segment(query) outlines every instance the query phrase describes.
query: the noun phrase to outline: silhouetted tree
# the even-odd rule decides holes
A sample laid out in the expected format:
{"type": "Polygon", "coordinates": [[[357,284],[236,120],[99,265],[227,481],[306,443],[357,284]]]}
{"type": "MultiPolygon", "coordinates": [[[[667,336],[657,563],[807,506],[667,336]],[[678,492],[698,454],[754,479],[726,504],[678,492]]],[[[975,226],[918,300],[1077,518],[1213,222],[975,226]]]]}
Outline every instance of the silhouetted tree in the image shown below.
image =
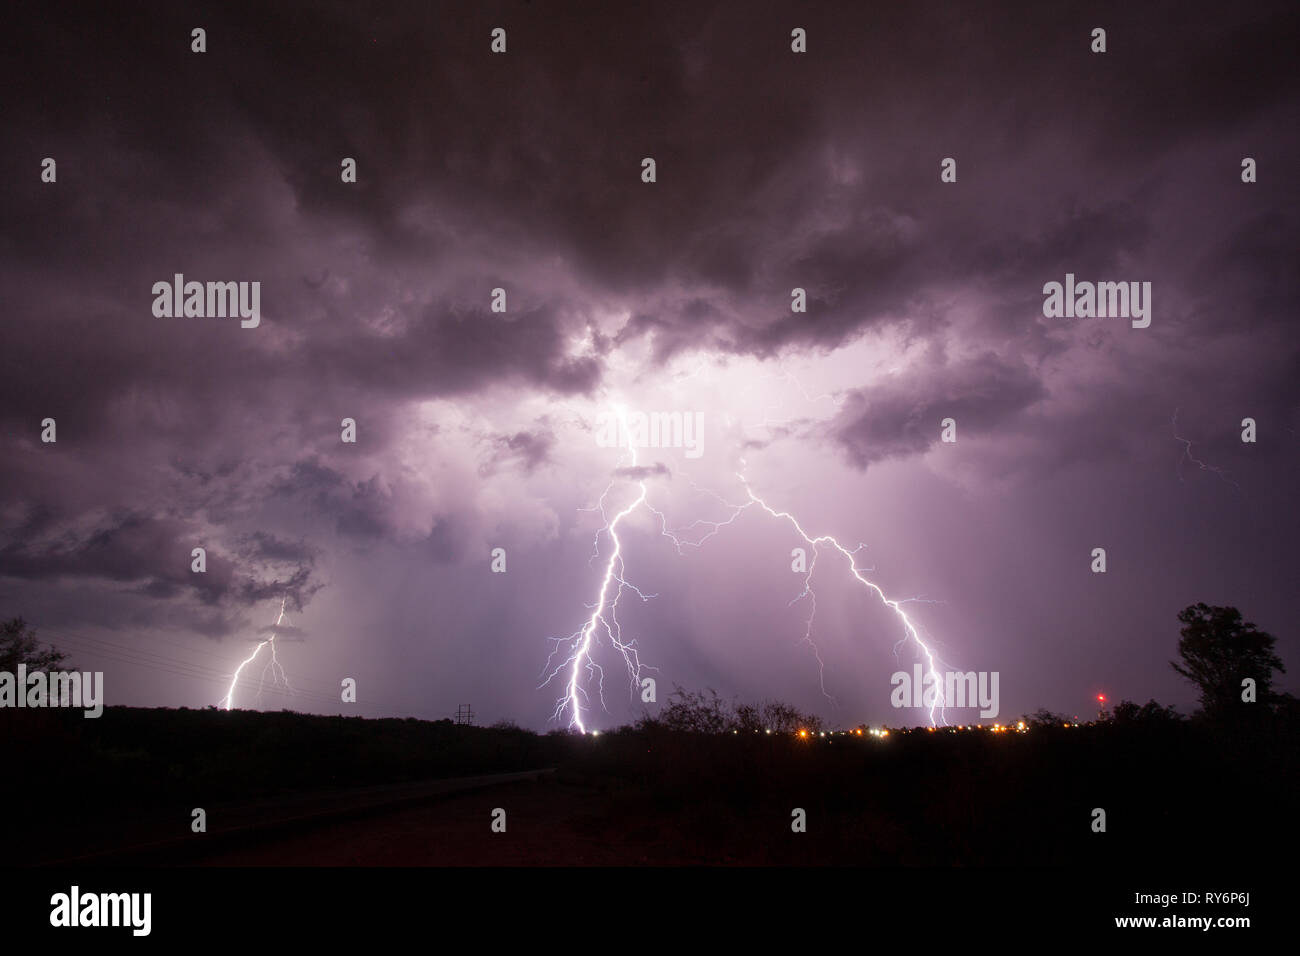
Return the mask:
{"type": "Polygon", "coordinates": [[[1175,722],[1183,719],[1175,708],[1162,706],[1152,699],[1145,705],[1139,705],[1134,702],[1122,700],[1113,707],[1112,721],[1117,724],[1128,724],[1137,723],[1150,724],[1175,722]]]}
{"type": "Polygon", "coordinates": [[[815,715],[802,713],[795,706],[775,701],[769,701],[762,706],[761,714],[765,729],[769,728],[775,733],[792,733],[802,729],[808,729],[811,733],[822,729],[822,721],[815,715]]]}
{"type": "Polygon", "coordinates": [[[734,721],[736,729],[743,733],[749,733],[760,732],[765,729],[760,708],[749,704],[740,704],[735,707],[734,721]]]}
{"type": "Polygon", "coordinates": [[[717,734],[735,729],[735,719],[728,706],[712,688],[708,688],[708,696],[703,692],[689,692],[677,685],[659,720],[670,731],[717,734]]]}
{"type": "Polygon", "coordinates": [[[1220,720],[1241,712],[1245,705],[1242,700],[1243,682],[1246,678],[1254,679],[1258,704],[1265,709],[1275,702],[1272,687],[1272,671],[1286,672],[1283,663],[1273,652],[1276,637],[1257,629],[1253,623],[1243,622],[1239,611],[1233,607],[1213,607],[1199,603],[1183,609],[1178,616],[1183,625],[1178,650],[1184,666],[1170,662],[1175,671],[1199,687],[1201,708],[1208,718],[1220,720]]]}
{"type": "Polygon", "coordinates": [[[757,706],[745,704],[738,705],[735,712],[737,728],[742,732],[764,731],[770,730],[774,733],[785,734],[794,733],[802,728],[817,733],[823,726],[821,719],[815,715],[803,713],[792,705],[777,701],[766,701],[757,706]]]}
{"type": "Polygon", "coordinates": [[[671,731],[715,734],[736,731],[747,733],[770,730],[774,733],[791,734],[802,728],[815,733],[823,728],[823,723],[817,715],[803,713],[791,705],[774,701],[767,701],[759,705],[739,704],[733,708],[710,687],[706,692],[689,692],[677,685],[668,704],[657,719],[647,717],[637,725],[649,728],[660,727],[671,731]]]}
{"type": "Polygon", "coordinates": [[[0,625],[0,670],[15,673],[19,664],[25,664],[28,670],[58,670],[66,660],[67,654],[54,648],[43,647],[37,639],[35,630],[29,627],[21,617],[11,619],[0,625]]]}
{"type": "Polygon", "coordinates": [[[1068,717],[1052,712],[1046,708],[1039,708],[1033,715],[1027,715],[1023,718],[1030,727],[1061,727],[1070,721],[1068,717]]]}

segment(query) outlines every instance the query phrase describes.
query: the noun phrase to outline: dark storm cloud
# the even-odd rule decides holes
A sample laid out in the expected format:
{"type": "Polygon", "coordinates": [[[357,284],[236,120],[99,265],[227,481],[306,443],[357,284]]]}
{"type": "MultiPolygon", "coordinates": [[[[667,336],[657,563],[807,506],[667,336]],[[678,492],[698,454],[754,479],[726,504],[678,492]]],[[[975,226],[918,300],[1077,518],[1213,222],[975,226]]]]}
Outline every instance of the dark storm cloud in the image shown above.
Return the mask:
{"type": "Polygon", "coordinates": [[[377,540],[390,530],[391,497],[384,488],[378,475],[359,481],[350,480],[341,473],[314,460],[295,461],[288,474],[275,482],[274,493],[280,496],[302,500],[320,516],[333,520],[338,534],[347,537],[377,540]]]}
{"type": "Polygon", "coordinates": [[[460,560],[465,554],[468,542],[468,530],[464,521],[455,515],[435,516],[430,532],[420,543],[420,552],[437,564],[449,564],[460,560]]]}
{"type": "MultiPolygon", "coordinates": [[[[884,322],[933,323],[924,292],[934,284],[992,280],[1023,304],[1056,272],[1104,266],[1149,236],[1149,213],[1096,187],[1054,211],[1074,191],[1039,171],[1024,177],[1017,148],[1054,142],[1067,150],[1107,144],[1110,187],[1179,144],[1152,134],[1150,116],[1193,137],[1257,115],[1295,89],[1265,15],[1223,24],[1233,43],[1189,28],[1174,7],[1013,9],[964,13],[937,4],[890,12],[819,4],[797,11],[813,45],[805,59],[787,54],[791,11],[782,4],[585,11],[579,25],[550,11],[509,4],[474,12],[409,6],[378,18],[343,3],[305,8],[233,7],[212,13],[210,50],[196,72],[193,55],[163,39],[189,30],[169,7],[141,7],[114,31],[70,29],[84,11],[57,10],[41,22],[19,23],[26,40],[14,65],[16,125],[35,151],[54,115],[76,161],[63,178],[108,177],[114,188],[89,208],[66,190],[44,192],[3,180],[14,222],[48,220],[48,228],[6,237],[51,275],[67,255],[132,312],[139,283],[164,272],[160,250],[196,221],[268,246],[283,229],[252,201],[259,182],[278,177],[292,185],[303,221],[353,250],[295,273],[300,289],[278,288],[275,320],[309,333],[302,351],[287,362],[295,385],[306,372],[394,397],[462,393],[510,376],[558,392],[591,390],[601,376],[598,361],[562,355],[562,317],[550,303],[507,317],[467,307],[456,294],[427,302],[395,302],[396,333],[376,335],[354,319],[359,305],[396,292],[357,273],[378,259],[396,272],[455,253],[467,235],[534,258],[560,250],[594,290],[658,300],[655,311],[637,311],[616,342],[651,334],[659,357],[698,347],[770,355],[788,346],[833,348],[884,322]],[[1040,192],[1059,225],[1037,236],[999,215],[1004,191],[1040,192]],[[1095,63],[1079,36],[1093,20],[1112,22],[1113,50],[1085,100],[1061,99],[1095,63]],[[527,97],[485,48],[486,24],[510,22],[511,63],[528,78],[527,97]],[[95,65],[138,60],[145,51],[182,76],[187,96],[153,81],[151,73],[95,65]],[[959,153],[961,186],[947,208],[934,206],[939,157],[959,153]],[[48,76],[39,66],[51,52],[85,54],[85,74],[48,76]],[[972,126],[963,87],[1002,107],[983,128],[972,126]],[[362,172],[354,189],[338,187],[338,157],[356,155],[362,172]],[[642,155],[657,156],[661,181],[648,187],[636,178],[642,155]],[[1161,59],[1216,63],[1204,74],[1162,67],[1161,59]],[[808,289],[808,314],[789,313],[789,289],[808,289]],[[103,115],[91,109],[83,92],[91,82],[103,93],[103,115]],[[358,293],[330,293],[330,277],[348,277],[358,293]],[[156,205],[150,221],[141,221],[135,193],[156,205]]],[[[22,365],[55,351],[67,365],[106,360],[69,411],[79,420],[102,410],[142,375],[174,395],[200,353],[189,328],[165,340],[174,361],[147,358],[157,323],[128,332],[110,310],[84,347],[24,335],[22,365]]],[[[227,395],[186,380],[189,400],[206,409],[229,408],[230,395],[272,394],[286,361],[241,344],[202,355],[227,395]]],[[[7,377],[3,409],[25,419],[56,403],[47,388],[7,377]]],[[[503,268],[482,259],[483,295],[503,268]]]]}
{"type": "Polygon", "coordinates": [[[830,428],[855,465],[864,469],[871,462],[923,452],[939,441],[942,419],[953,417],[962,433],[985,434],[996,429],[1002,431],[1021,412],[1046,393],[1037,377],[1023,365],[1011,364],[989,353],[975,359],[941,367],[933,373],[902,378],[853,392],[830,428]]]}
{"type": "Polygon", "coordinates": [[[242,549],[245,554],[255,557],[283,561],[312,562],[320,550],[306,542],[286,540],[265,532],[258,531],[251,534],[244,544],[242,549]]]}
{"type": "Polygon", "coordinates": [[[470,392],[487,385],[517,382],[564,394],[589,390],[599,378],[599,364],[593,359],[568,359],[562,353],[561,319],[552,308],[535,308],[516,316],[493,314],[484,309],[465,309],[446,302],[427,307],[412,317],[398,337],[369,335],[356,329],[344,330],[342,336],[314,335],[303,359],[303,366],[367,390],[404,397],[448,395],[470,392]]]}
{"type": "Polygon", "coordinates": [[[391,544],[437,563],[448,563],[461,559],[470,543],[469,526],[463,516],[455,513],[431,514],[428,533],[413,532],[403,521],[398,502],[379,474],[363,480],[353,480],[316,460],[304,460],[294,463],[287,473],[274,480],[274,493],[279,499],[297,502],[306,506],[313,522],[329,522],[334,532],[350,545],[366,548],[382,543],[391,544]]]}
{"type": "Polygon", "coordinates": [[[174,568],[186,562],[169,558],[182,537],[193,537],[194,528],[176,519],[157,519],[137,513],[121,513],[105,517],[96,527],[83,530],[66,529],[39,543],[26,534],[25,541],[9,543],[0,553],[0,572],[30,578],[65,576],[102,576],[122,581],[154,581],[159,586],[197,588],[207,599],[229,587],[229,566],[214,554],[212,575],[186,577],[176,572],[174,568]]]}
{"type": "Polygon", "coordinates": [[[258,559],[259,572],[250,573],[248,561],[238,561],[215,546],[205,548],[205,572],[191,571],[191,552],[195,541],[205,540],[202,531],[192,522],[127,512],[106,516],[90,528],[63,528],[41,537],[26,533],[0,546],[0,574],[35,581],[96,579],[130,584],[138,594],[159,599],[193,598],[204,605],[240,608],[289,593],[297,604],[319,586],[311,582],[314,555],[310,553],[276,554],[261,540],[251,550],[258,559]],[[276,567],[283,569],[280,575],[273,574],[276,567]]]}
{"type": "Polygon", "coordinates": [[[486,475],[495,471],[504,464],[514,462],[527,473],[531,473],[550,460],[551,453],[556,444],[556,436],[545,422],[541,422],[535,430],[520,431],[508,436],[499,436],[493,439],[490,459],[480,467],[480,473],[486,475]]]}
{"type": "MultiPolygon", "coordinates": [[[[7,126],[0,181],[0,584],[110,626],[168,626],[220,637],[250,624],[247,606],[287,596],[296,611],[323,587],[317,568],[361,554],[354,570],[384,582],[481,555],[474,486],[443,485],[442,446],[426,451],[412,423],[442,441],[444,403],[468,421],[464,467],[483,481],[514,472],[538,485],[571,478],[558,418],[489,425],[477,405],[583,397],[626,386],[624,354],[652,356],[629,380],[659,385],[664,361],[694,351],[711,360],[825,356],[851,343],[884,352],[827,424],[797,416],[743,442],[781,465],[782,444],[821,434],[857,468],[923,454],[952,416],[987,474],[1035,480],[1146,455],[1172,483],[1179,454],[1170,417],[1214,460],[1243,460],[1236,423],[1252,413],[1274,434],[1300,427],[1300,356],[1295,345],[1296,270],[1294,5],[1027,3],[975,8],[947,3],[402,4],[381,8],[339,3],[20,7],[10,12],[0,70],[7,126]],[[1148,334],[1044,321],[1041,287],[1064,276],[1154,281],[1157,313],[1148,334]],[[220,319],[154,319],[150,286],[179,272],[198,280],[261,280],[264,323],[254,331],[220,319]],[[446,499],[414,502],[402,477],[415,472],[446,499]],[[189,573],[190,547],[209,532],[209,573],[189,573]],[[510,53],[490,55],[488,32],[506,26],[510,53]],[[1244,155],[1260,160],[1260,183],[1239,182],[1244,155]],[[1090,54],[1088,32],[1106,26],[1110,52],[1090,54]],[[43,156],[58,158],[58,184],[38,182],[43,156]],[[357,445],[339,448],[342,418],[358,421],[357,445]],[[207,27],[208,53],[189,53],[189,30],[207,27]],[[790,54],[790,29],[808,29],[809,53],[790,54]],[[939,182],[939,161],[957,158],[958,183],[939,182]],[[508,289],[508,313],[489,312],[490,290],[508,289]],[[45,416],[58,419],[58,444],[38,441],[45,416]],[[358,161],[356,184],[338,181],[343,156],[358,161]],[[639,181],[644,156],[658,160],[656,184],[639,181]],[[791,313],[791,288],[807,290],[808,312],[791,313]]],[[[550,581],[516,608],[464,578],[454,595],[467,634],[485,605],[528,628],[570,592],[550,581]]],[[[389,597],[356,585],[339,599],[363,624],[390,623],[389,597]]],[[[1284,473],[1293,445],[1259,444],[1253,460],[1284,473]]],[[[620,472],[628,480],[670,473],[663,463],[620,472]]],[[[540,490],[563,529],[566,501],[540,490]]],[[[1149,559],[1178,569],[1178,546],[1149,559]]]]}

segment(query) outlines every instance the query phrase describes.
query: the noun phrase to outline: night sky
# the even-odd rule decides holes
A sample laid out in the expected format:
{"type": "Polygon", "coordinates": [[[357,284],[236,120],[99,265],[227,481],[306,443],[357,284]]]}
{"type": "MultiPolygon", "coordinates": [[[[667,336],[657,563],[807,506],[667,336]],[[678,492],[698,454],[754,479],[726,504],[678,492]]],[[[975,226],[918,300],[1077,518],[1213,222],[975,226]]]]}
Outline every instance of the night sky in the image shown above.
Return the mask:
{"type": "MultiPolygon", "coordinates": [[[[1194,690],[1171,671],[1183,606],[1227,603],[1277,637],[1293,692],[1300,374],[1295,4],[824,4],[746,3],[410,3],[377,12],[357,3],[16,5],[6,26],[0,74],[6,132],[0,188],[0,617],[23,616],[83,670],[105,670],[108,704],[207,707],[288,603],[277,654],[297,695],[258,691],[259,661],[236,706],[438,718],[469,702],[479,719],[547,728],[562,686],[539,687],[553,642],[583,626],[612,546],[594,506],[623,509],[644,485],[667,525],[701,537],[752,490],[814,535],[835,534],[887,594],[900,600],[951,669],[999,672],[1003,720],[1041,707],[1091,717],[1095,694],[1195,707],[1194,690]],[[597,441],[597,416],[612,408],[703,413],[703,453],[641,448],[637,466],[597,441]],[[154,316],[152,286],[179,273],[195,281],[260,281],[262,320],[154,316]],[[1045,318],[1043,285],[1084,279],[1152,283],[1150,327],[1119,318],[1045,318]],[[341,678],[357,679],[358,704],[339,703],[341,678]],[[207,549],[207,573],[191,572],[192,548],[207,549]],[[342,418],[357,421],[356,444],[340,441],[342,418]],[[506,549],[507,572],[491,572],[491,549],[506,549]],[[1093,27],[1107,30],[1107,52],[1091,52],[1093,27]],[[191,52],[192,28],[206,29],[207,52],[191,52]],[[793,28],[807,30],[807,53],[791,51],[793,28]],[[1095,547],[1106,548],[1107,573],[1090,571],[1095,547]],[[506,289],[507,312],[491,312],[492,289],[506,289]],[[341,182],[343,158],[356,159],[357,182],[341,182]],[[793,288],[807,290],[807,312],[791,311],[793,288]],[[494,27],[507,31],[506,53],[490,50],[494,27]],[[939,441],[946,417],[956,419],[957,442],[939,441]],[[57,160],[57,181],[41,181],[43,158],[57,160]],[[956,159],[956,182],[941,182],[943,158],[956,159]],[[656,182],[642,182],[642,158],[656,159],[656,182]],[[44,418],[57,420],[57,442],[41,441],[44,418]],[[1245,417],[1257,421],[1258,441],[1240,440],[1245,417]],[[1256,160],[1257,182],[1242,182],[1243,158],[1256,160]]],[[[749,508],[697,548],[675,546],[645,507],[620,525],[626,581],[618,618],[665,702],[674,684],[746,700],[785,699],[840,725],[922,723],[923,712],[890,708],[890,674],[917,660],[898,618],[828,549],[817,559],[812,635],[825,666],[823,695],[791,524],[749,508]]],[[[613,727],[642,713],[618,654],[599,646],[608,712],[583,699],[588,727],[613,727]]]]}

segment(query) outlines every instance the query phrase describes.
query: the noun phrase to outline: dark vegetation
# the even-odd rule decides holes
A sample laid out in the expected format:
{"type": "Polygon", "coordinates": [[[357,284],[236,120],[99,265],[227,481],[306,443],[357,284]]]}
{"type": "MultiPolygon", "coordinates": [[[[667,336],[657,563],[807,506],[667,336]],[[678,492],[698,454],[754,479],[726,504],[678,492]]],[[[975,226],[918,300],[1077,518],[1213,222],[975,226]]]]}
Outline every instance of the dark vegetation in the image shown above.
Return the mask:
{"type": "MultiPolygon", "coordinates": [[[[77,711],[11,710],[0,713],[0,805],[11,824],[7,854],[16,863],[71,821],[110,830],[125,814],[189,814],[187,810],[285,793],[552,767],[551,797],[597,793],[606,812],[578,820],[583,832],[616,836],[658,862],[813,863],[868,865],[1093,865],[1109,868],[1147,864],[1234,865],[1294,848],[1300,712],[1295,698],[1272,689],[1273,639],[1229,613],[1199,605],[1184,612],[1180,670],[1201,684],[1203,708],[1189,718],[1159,704],[1121,701],[1103,719],[1080,726],[1045,710],[1025,717],[1025,733],[896,729],[886,738],[822,730],[813,717],[782,704],[734,705],[708,694],[678,689],[658,715],[598,736],[534,733],[506,724],[483,728],[410,720],[370,720],[283,713],[113,708],[91,721],[77,711]],[[791,833],[792,809],[807,812],[807,833],[791,833]],[[1256,680],[1256,702],[1241,701],[1244,678],[1256,680]],[[1106,811],[1106,833],[1091,829],[1094,807],[1106,811]]],[[[557,843],[555,863],[568,862],[557,843]]]]}

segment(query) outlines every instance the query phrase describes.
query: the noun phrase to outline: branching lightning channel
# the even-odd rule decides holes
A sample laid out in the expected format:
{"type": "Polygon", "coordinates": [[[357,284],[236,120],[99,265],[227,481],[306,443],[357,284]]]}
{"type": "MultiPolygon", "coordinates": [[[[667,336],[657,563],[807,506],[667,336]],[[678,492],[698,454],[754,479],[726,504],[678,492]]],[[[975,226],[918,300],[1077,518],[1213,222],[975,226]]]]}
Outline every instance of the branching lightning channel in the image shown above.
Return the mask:
{"type": "Polygon", "coordinates": [[[1191,452],[1193,443],[1179,434],[1178,417],[1180,409],[1176,409],[1171,420],[1171,426],[1173,430],[1174,439],[1184,446],[1183,454],[1178,463],[1177,470],[1179,481],[1183,481],[1183,469],[1184,463],[1190,463],[1196,465],[1199,469],[1213,474],[1226,483],[1241,491],[1240,485],[1234,480],[1229,477],[1225,470],[1220,467],[1209,464],[1193,456],[1191,452]]]}
{"type": "MultiPolygon", "coordinates": [[[[941,660],[923,639],[919,626],[908,615],[902,605],[925,600],[921,598],[891,599],[878,584],[863,575],[874,569],[859,567],[856,556],[866,545],[848,548],[832,535],[811,536],[792,513],[775,509],[755,493],[742,472],[738,476],[749,499],[736,504],[692,483],[696,490],[715,499],[730,512],[723,520],[698,519],[684,528],[671,529],[664,513],[649,503],[649,492],[643,476],[637,481],[638,495],[611,518],[605,505],[615,484],[607,486],[597,505],[605,522],[596,535],[592,561],[599,559],[603,537],[612,544],[591,614],[582,626],[566,638],[551,638],[554,644],[543,671],[542,687],[563,676],[566,691],[557,701],[552,718],[557,721],[568,715],[568,727],[586,733],[582,707],[592,705],[586,687],[594,679],[599,704],[604,708],[603,670],[593,657],[593,648],[602,635],[622,655],[634,693],[640,681],[642,667],[635,641],[624,641],[616,611],[626,588],[644,600],[651,598],[626,580],[623,542],[618,533],[621,523],[643,505],[658,521],[660,530],[682,554],[686,548],[696,549],[755,506],[774,518],[787,522],[812,550],[802,590],[788,605],[808,599],[810,611],[801,643],[809,644],[818,665],[822,693],[834,703],[834,699],[826,690],[824,661],[812,636],[817,602],[812,578],[823,548],[842,555],[854,580],[872,591],[897,616],[906,631],[894,649],[911,640],[924,658],[928,673],[922,677],[935,688],[934,703],[929,712],[930,725],[936,725],[936,717],[946,725],[941,660]],[[563,659],[552,668],[553,661],[563,653],[563,659]]],[[[636,447],[630,447],[631,471],[637,475],[638,461],[636,447]]]]}
{"type": "MultiPolygon", "coordinates": [[[[620,523],[647,501],[648,491],[645,479],[638,480],[639,495],[610,519],[606,508],[606,502],[614,485],[614,481],[602,492],[598,507],[606,523],[596,534],[592,562],[599,558],[601,537],[608,537],[613,546],[606,563],[597,598],[584,625],[567,638],[552,638],[555,644],[546,664],[547,669],[562,648],[568,646],[568,656],[549,673],[541,686],[545,686],[567,668],[566,692],[557,702],[553,717],[556,721],[570,711],[569,726],[585,733],[580,699],[587,700],[588,696],[580,678],[584,671],[596,681],[597,694],[603,709],[603,670],[591,655],[593,644],[599,634],[603,634],[621,655],[627,668],[633,688],[637,686],[642,668],[634,641],[623,642],[617,613],[619,601],[625,590],[631,590],[644,601],[656,595],[647,595],[628,582],[624,574],[623,545],[618,533],[620,523]]],[[[634,471],[638,466],[637,450],[633,446],[630,450],[631,466],[634,471]]],[[[621,424],[626,424],[625,416],[620,415],[621,424]]]]}
{"type": "Polygon", "coordinates": [[[260,703],[264,689],[267,672],[271,674],[273,687],[279,688],[282,684],[291,694],[293,690],[278,659],[275,646],[276,631],[285,623],[287,595],[282,600],[279,616],[272,628],[270,637],[258,643],[253,652],[238,667],[232,677],[228,692],[219,705],[228,711],[232,709],[236,686],[245,667],[254,661],[264,647],[269,647],[269,658],[262,671],[257,698],[260,703]]]}
{"type": "MultiPolygon", "coordinates": [[[[907,638],[914,642],[925,659],[929,670],[923,679],[932,680],[936,692],[934,702],[929,712],[931,725],[935,725],[935,710],[939,711],[939,718],[946,724],[944,713],[943,683],[937,665],[941,663],[931,648],[923,641],[918,627],[903,609],[902,605],[917,599],[891,599],[879,585],[863,575],[871,569],[858,567],[856,555],[863,545],[850,549],[830,535],[810,536],[795,516],[787,511],[778,511],[754,493],[744,475],[738,475],[750,499],[746,506],[756,504],[773,517],[788,521],[799,535],[814,551],[814,560],[810,563],[805,581],[805,593],[812,594],[815,614],[815,595],[812,591],[812,577],[817,555],[823,546],[828,546],[847,560],[851,575],[859,583],[874,592],[881,601],[894,612],[904,626],[907,638]]],[[[811,645],[812,615],[809,616],[807,640],[811,645]]],[[[817,654],[820,667],[822,658],[817,654]]]]}

